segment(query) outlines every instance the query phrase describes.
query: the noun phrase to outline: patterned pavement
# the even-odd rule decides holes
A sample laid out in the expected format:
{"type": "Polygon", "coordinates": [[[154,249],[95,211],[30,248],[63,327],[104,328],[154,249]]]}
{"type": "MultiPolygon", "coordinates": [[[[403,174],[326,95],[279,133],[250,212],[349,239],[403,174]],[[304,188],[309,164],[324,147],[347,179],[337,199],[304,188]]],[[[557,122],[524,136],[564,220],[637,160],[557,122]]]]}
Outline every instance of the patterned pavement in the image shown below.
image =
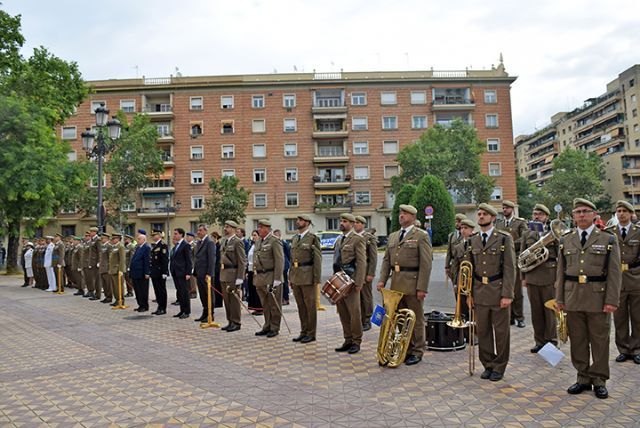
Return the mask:
{"type": "MultiPolygon", "coordinates": [[[[564,390],[576,380],[568,356],[554,369],[528,350],[532,345],[532,328],[512,329],[511,359],[503,382],[480,380],[481,365],[477,361],[475,376],[468,376],[467,350],[452,353],[427,351],[420,365],[391,369],[378,367],[375,356],[378,332],[377,326],[365,334],[361,353],[353,355],[339,354],[332,350],[342,343],[341,327],[334,307],[319,313],[318,341],[306,345],[291,343],[299,328],[295,304],[283,308],[293,334],[288,336],[285,325],[276,338],[254,337],[257,326],[245,312],[241,332],[228,333],[215,329],[200,329],[191,318],[183,321],[170,317],[177,309],[164,316],[139,315],[131,309],[116,311],[103,304],[67,294],[59,296],[29,288],[19,288],[20,277],[0,277],[0,426],[111,427],[283,426],[290,427],[468,426],[473,427],[640,426],[640,367],[632,362],[616,363],[612,359],[617,355],[612,339],[610,399],[598,400],[590,393],[570,397],[564,390]]],[[[198,300],[192,300],[192,313],[199,314],[198,300]]],[[[216,311],[217,320],[224,321],[223,310],[216,311]]],[[[561,349],[568,354],[568,344],[561,349]]]]}

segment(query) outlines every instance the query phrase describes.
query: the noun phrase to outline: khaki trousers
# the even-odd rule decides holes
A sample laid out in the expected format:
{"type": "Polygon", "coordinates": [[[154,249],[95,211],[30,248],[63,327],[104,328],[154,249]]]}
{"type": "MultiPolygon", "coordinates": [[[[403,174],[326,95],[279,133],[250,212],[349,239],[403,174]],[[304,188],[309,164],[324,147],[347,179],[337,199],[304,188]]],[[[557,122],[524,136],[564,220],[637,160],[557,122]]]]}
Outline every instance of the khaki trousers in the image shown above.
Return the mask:
{"type": "Polygon", "coordinates": [[[268,293],[268,286],[258,286],[256,287],[258,294],[263,306],[263,313],[265,318],[265,322],[262,330],[279,332],[281,321],[282,299],[282,291],[283,285],[281,284],[274,288],[274,293],[268,293]]]}
{"type": "Polygon", "coordinates": [[[83,270],[86,287],[89,292],[95,293],[96,291],[99,280],[99,273],[97,268],[84,268],[83,270]]]}
{"type": "Polygon", "coordinates": [[[291,283],[291,287],[297,304],[299,317],[301,326],[300,334],[316,338],[317,318],[317,312],[316,301],[317,285],[298,285],[291,283]]]}
{"type": "Polygon", "coordinates": [[[544,306],[545,302],[555,298],[555,289],[553,284],[547,285],[536,285],[528,284],[526,288],[531,308],[531,319],[534,331],[534,339],[536,345],[543,346],[548,342],[557,343],[556,316],[554,312],[544,306]]]}
{"type": "Polygon", "coordinates": [[[609,376],[609,337],[611,317],[608,313],[598,312],[589,312],[567,311],[567,324],[570,340],[571,360],[577,371],[577,382],[586,385],[604,386],[609,376]]]}
{"type": "Polygon", "coordinates": [[[402,298],[398,306],[398,309],[411,309],[415,314],[416,320],[411,339],[411,343],[406,355],[412,355],[422,357],[426,346],[426,331],[423,305],[423,301],[419,300],[416,295],[411,295],[405,294],[402,298]]]}
{"type": "Polygon", "coordinates": [[[373,311],[373,303],[372,286],[372,282],[366,282],[361,292],[361,316],[363,325],[370,323],[371,318],[373,311]]]}
{"type": "Polygon", "coordinates": [[[97,283],[96,292],[96,297],[99,298],[101,297],[101,292],[104,292],[104,295],[107,300],[112,300],[113,296],[111,286],[111,276],[107,273],[99,273],[99,279],[97,283]]]}
{"type": "Polygon", "coordinates": [[[476,328],[478,340],[479,358],[484,368],[504,374],[509,358],[510,336],[510,308],[502,308],[498,305],[492,306],[488,306],[475,304],[476,328]]]}
{"type": "Polygon", "coordinates": [[[336,304],[338,313],[342,324],[343,332],[345,343],[360,345],[362,341],[363,330],[362,329],[362,323],[360,311],[360,291],[355,289],[346,297],[336,304]]]}
{"type": "Polygon", "coordinates": [[[110,274],[111,282],[110,281],[113,297],[117,303],[121,297],[123,304],[125,300],[125,290],[124,277],[122,277],[120,281],[120,285],[118,285],[118,280],[119,274],[110,274]],[[120,291],[118,291],[118,287],[120,287],[120,291]]]}
{"type": "Polygon", "coordinates": [[[640,293],[630,293],[623,290],[620,295],[620,303],[618,308],[614,313],[615,335],[615,340],[618,350],[621,354],[636,355],[640,355],[640,293]]]}
{"type": "Polygon", "coordinates": [[[510,320],[524,320],[523,307],[523,289],[522,285],[520,269],[516,267],[516,272],[514,288],[514,298],[511,305],[511,311],[510,320]]]}
{"type": "Polygon", "coordinates": [[[238,300],[239,296],[236,294],[238,297],[234,297],[235,291],[236,289],[235,282],[221,282],[223,293],[223,300],[227,319],[229,323],[233,323],[241,326],[241,308],[240,301],[238,300]]]}

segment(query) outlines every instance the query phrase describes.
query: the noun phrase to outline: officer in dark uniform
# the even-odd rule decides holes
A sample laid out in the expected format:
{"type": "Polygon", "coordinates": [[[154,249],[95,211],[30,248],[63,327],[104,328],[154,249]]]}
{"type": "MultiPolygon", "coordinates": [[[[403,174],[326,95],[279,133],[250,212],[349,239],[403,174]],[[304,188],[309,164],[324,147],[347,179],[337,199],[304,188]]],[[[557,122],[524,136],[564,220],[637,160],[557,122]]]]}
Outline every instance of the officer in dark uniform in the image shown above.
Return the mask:
{"type": "Polygon", "coordinates": [[[152,314],[159,315],[166,314],[167,300],[166,279],[169,273],[168,268],[168,249],[167,244],[162,241],[162,232],[155,231],[151,234],[153,243],[151,250],[150,275],[156,299],[158,305],[157,310],[152,314]]]}

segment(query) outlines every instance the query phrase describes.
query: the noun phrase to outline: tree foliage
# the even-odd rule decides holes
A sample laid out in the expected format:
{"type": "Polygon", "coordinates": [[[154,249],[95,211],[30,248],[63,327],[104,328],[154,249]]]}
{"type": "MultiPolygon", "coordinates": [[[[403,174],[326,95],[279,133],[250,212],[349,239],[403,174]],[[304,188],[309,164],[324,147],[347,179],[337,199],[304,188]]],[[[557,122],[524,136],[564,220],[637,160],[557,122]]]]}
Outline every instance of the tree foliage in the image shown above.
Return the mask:
{"type": "Polygon", "coordinates": [[[14,17],[0,9],[0,76],[9,74],[19,66],[21,57],[19,51],[23,45],[25,40],[20,31],[21,22],[20,15],[14,17]]]}
{"type": "Polygon", "coordinates": [[[205,200],[206,210],[199,218],[201,222],[212,225],[222,225],[227,220],[233,220],[239,223],[243,222],[245,218],[245,213],[248,203],[249,192],[243,187],[238,188],[239,178],[226,176],[220,179],[212,178],[209,183],[209,188],[212,194],[205,200]]]}
{"type": "Polygon", "coordinates": [[[401,188],[399,192],[397,192],[392,210],[391,219],[391,232],[396,231],[400,229],[399,218],[399,206],[405,204],[410,204],[417,187],[413,184],[409,183],[405,183],[401,188]]]}
{"type": "Polygon", "coordinates": [[[417,218],[423,225],[426,220],[424,208],[430,204],[434,209],[433,219],[431,220],[432,238],[432,242],[433,246],[443,245],[447,242],[448,234],[454,229],[455,215],[455,211],[452,199],[441,180],[433,175],[426,175],[420,182],[411,200],[411,204],[418,209],[417,218]]]}
{"type": "Polygon", "coordinates": [[[519,175],[516,177],[517,195],[519,216],[528,219],[532,217],[533,208],[536,203],[543,202],[543,197],[539,189],[531,185],[531,183],[525,178],[519,175]]]}

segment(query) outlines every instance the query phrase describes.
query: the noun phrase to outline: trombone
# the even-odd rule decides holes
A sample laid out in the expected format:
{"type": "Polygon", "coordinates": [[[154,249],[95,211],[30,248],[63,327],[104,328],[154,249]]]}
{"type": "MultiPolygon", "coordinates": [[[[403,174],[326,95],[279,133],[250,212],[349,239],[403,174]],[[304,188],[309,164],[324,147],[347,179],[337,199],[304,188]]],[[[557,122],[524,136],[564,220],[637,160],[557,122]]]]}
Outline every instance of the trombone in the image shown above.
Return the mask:
{"type": "Polygon", "coordinates": [[[468,361],[469,359],[469,374],[473,376],[475,369],[475,332],[476,328],[475,313],[471,294],[473,281],[473,266],[471,262],[465,260],[461,262],[458,273],[457,284],[457,295],[456,310],[453,319],[446,324],[453,328],[468,328],[469,338],[468,342],[469,350],[468,361]],[[461,315],[461,295],[467,296],[469,308],[469,321],[463,321],[461,315]]]}

